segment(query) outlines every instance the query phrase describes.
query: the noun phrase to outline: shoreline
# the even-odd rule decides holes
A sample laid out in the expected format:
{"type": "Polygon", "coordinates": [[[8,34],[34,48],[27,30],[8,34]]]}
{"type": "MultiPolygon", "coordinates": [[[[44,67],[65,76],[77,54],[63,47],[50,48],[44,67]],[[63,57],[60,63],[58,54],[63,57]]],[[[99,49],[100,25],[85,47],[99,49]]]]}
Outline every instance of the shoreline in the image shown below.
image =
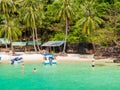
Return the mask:
{"type": "MultiPolygon", "coordinates": [[[[87,60],[89,59],[84,60],[86,59],[82,60],[84,59],[74,60],[69,60],[63,59],[61,60],[57,60],[56,59],[57,63],[66,62],[92,62],[92,60],[87,60]]],[[[22,60],[23,63],[43,63],[45,61],[43,60],[22,60]]],[[[113,60],[111,58],[107,58],[105,59],[98,59],[94,61],[97,62],[102,62],[109,63],[113,63],[113,60]]],[[[9,60],[4,60],[0,62],[1,63],[8,63],[9,65],[9,60]]]]}
{"type": "MultiPolygon", "coordinates": [[[[96,59],[95,60],[94,55],[87,55],[73,54],[69,54],[66,56],[56,56],[55,59],[57,62],[90,62],[94,60],[95,62],[99,61],[106,62],[113,62],[114,58],[110,58],[100,59],[96,59]]],[[[19,53],[14,56],[10,54],[0,54],[1,60],[0,59],[1,63],[9,63],[10,60],[16,57],[21,57],[24,59],[22,61],[25,63],[32,63],[33,62],[40,63],[44,62],[44,55],[40,54],[30,53],[25,54],[27,53],[21,53],[19,54],[19,53]]]]}

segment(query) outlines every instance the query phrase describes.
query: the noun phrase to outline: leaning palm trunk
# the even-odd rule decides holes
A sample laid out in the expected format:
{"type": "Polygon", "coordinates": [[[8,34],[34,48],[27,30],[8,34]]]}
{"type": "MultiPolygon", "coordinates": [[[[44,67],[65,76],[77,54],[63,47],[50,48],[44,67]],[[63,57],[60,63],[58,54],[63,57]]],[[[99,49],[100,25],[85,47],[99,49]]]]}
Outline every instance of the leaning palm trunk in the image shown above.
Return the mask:
{"type": "Polygon", "coordinates": [[[35,30],[36,42],[38,50],[39,52],[40,50],[38,43],[38,38],[37,33],[37,29],[35,27],[35,30]]]}
{"type": "Polygon", "coordinates": [[[8,48],[7,43],[6,39],[7,40],[5,37],[5,42],[6,50],[8,48]]]}
{"type": "Polygon", "coordinates": [[[65,35],[66,33],[65,37],[65,41],[63,51],[64,53],[66,49],[67,38],[68,30],[68,18],[66,16],[66,31],[65,35]]]}
{"type": "Polygon", "coordinates": [[[93,46],[93,53],[97,52],[96,51],[95,44],[93,43],[92,42],[93,46]]]}
{"type": "Polygon", "coordinates": [[[36,46],[35,43],[35,33],[33,28],[33,40],[35,52],[37,52],[36,46]]]}
{"type": "Polygon", "coordinates": [[[12,54],[14,54],[14,49],[12,43],[12,38],[10,38],[11,48],[12,54]]]}
{"type": "Polygon", "coordinates": [[[93,52],[91,53],[95,53],[96,51],[95,44],[92,39],[92,35],[90,35],[91,42],[93,47],[93,52]]]}
{"type": "Polygon", "coordinates": [[[6,50],[8,48],[7,43],[6,41],[5,47],[6,45],[6,50]]]}
{"type": "MultiPolygon", "coordinates": [[[[5,36],[5,42],[6,50],[8,48],[7,43],[7,38],[5,36]]],[[[6,29],[5,32],[6,34],[6,29]]]]}

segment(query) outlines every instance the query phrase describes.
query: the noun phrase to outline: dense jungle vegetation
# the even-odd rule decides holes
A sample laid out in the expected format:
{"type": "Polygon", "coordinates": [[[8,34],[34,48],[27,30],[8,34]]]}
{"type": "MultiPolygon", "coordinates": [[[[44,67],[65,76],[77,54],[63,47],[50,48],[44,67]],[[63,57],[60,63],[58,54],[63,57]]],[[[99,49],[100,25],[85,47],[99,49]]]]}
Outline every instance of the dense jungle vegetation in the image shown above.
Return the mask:
{"type": "Polygon", "coordinates": [[[12,41],[16,41],[24,39],[28,39],[32,38],[35,41],[40,40],[43,42],[51,40],[64,40],[70,43],[83,42],[90,42],[96,44],[98,44],[104,46],[120,46],[120,0],[0,0],[0,37],[3,38],[3,37],[9,39],[12,43],[12,41]]]}

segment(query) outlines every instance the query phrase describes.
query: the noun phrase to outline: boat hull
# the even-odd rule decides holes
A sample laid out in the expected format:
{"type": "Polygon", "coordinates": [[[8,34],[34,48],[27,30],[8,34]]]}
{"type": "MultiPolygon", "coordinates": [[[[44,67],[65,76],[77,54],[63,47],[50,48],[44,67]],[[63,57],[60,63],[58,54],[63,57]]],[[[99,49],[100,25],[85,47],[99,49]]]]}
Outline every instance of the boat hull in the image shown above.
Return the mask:
{"type": "Polygon", "coordinates": [[[45,65],[52,64],[50,65],[55,64],[57,63],[56,60],[51,60],[53,61],[47,60],[45,60],[44,63],[45,65]]]}

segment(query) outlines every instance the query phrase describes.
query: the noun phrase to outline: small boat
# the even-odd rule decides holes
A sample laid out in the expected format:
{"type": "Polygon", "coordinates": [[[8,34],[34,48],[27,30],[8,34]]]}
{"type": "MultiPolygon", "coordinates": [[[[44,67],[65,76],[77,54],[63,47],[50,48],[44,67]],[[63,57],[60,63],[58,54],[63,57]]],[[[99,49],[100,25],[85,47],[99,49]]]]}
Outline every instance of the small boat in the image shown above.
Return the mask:
{"type": "Polygon", "coordinates": [[[17,64],[21,63],[23,58],[21,57],[17,57],[13,58],[11,61],[10,59],[10,64],[17,64]]]}
{"type": "Polygon", "coordinates": [[[0,64],[2,60],[2,57],[0,57],[0,64]]]}
{"type": "Polygon", "coordinates": [[[45,58],[46,58],[44,62],[45,65],[50,64],[50,65],[55,64],[57,63],[55,59],[54,60],[54,55],[52,54],[44,54],[45,58]]]}
{"type": "Polygon", "coordinates": [[[52,61],[47,60],[45,61],[44,62],[45,65],[50,64],[50,65],[55,64],[56,64],[56,60],[52,60],[52,61]]]}

